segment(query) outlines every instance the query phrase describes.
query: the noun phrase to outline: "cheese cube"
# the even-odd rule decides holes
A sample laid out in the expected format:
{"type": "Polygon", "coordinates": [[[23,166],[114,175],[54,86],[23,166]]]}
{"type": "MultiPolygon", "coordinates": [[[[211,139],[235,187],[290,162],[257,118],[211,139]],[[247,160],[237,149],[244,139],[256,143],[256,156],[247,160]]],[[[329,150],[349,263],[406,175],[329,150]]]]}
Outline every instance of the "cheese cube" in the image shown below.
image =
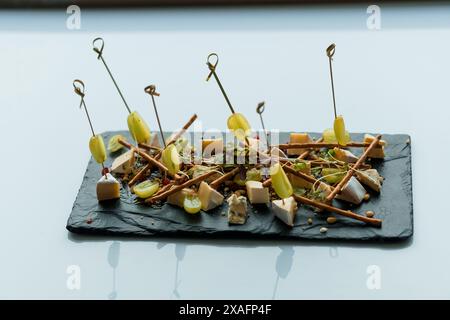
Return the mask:
{"type": "MultiPolygon", "coordinates": [[[[381,147],[376,147],[371,150],[368,154],[368,157],[371,158],[379,158],[383,159],[385,156],[384,150],[386,143],[386,141],[384,140],[380,140],[379,145],[380,143],[381,147]]],[[[371,143],[375,138],[375,137],[369,134],[365,134],[364,137],[364,143],[371,143]]],[[[363,149],[366,150],[367,148],[363,149]]]]}
{"type": "Polygon", "coordinates": [[[186,196],[195,194],[194,190],[193,190],[189,188],[182,189],[182,190],[168,196],[167,199],[167,203],[178,206],[182,208],[184,207],[184,201],[186,196]]]}
{"type": "MultiPolygon", "coordinates": [[[[290,143],[308,143],[312,142],[312,140],[310,136],[306,133],[291,133],[290,136],[290,143]]],[[[307,151],[307,149],[301,148],[297,149],[288,149],[287,151],[288,155],[300,155],[306,151],[307,151]]]]}
{"type": "Polygon", "coordinates": [[[222,154],[224,148],[223,139],[203,139],[202,142],[202,153],[204,158],[209,158],[213,155],[218,154],[222,154]]]}
{"type": "MultiPolygon", "coordinates": [[[[288,173],[288,177],[291,183],[294,187],[310,189],[312,185],[313,184],[293,174],[288,173]]],[[[305,161],[294,165],[294,169],[295,168],[297,172],[301,172],[307,175],[311,175],[311,164],[309,161],[305,161]]]]}
{"type": "Polygon", "coordinates": [[[242,196],[237,197],[235,193],[233,195],[229,197],[227,201],[229,206],[228,211],[228,220],[229,224],[243,224],[246,222],[247,218],[247,204],[246,197],[242,196]]]}
{"type": "Polygon", "coordinates": [[[367,169],[369,170],[362,171],[358,171],[356,172],[356,176],[359,181],[373,190],[377,192],[381,192],[381,183],[385,180],[381,177],[376,169],[367,169]]]}
{"type": "Polygon", "coordinates": [[[355,163],[358,161],[358,157],[357,157],[351,152],[347,150],[341,149],[336,147],[333,149],[334,153],[334,158],[335,158],[340,161],[348,163],[355,163]]]}
{"type": "Polygon", "coordinates": [[[98,201],[111,200],[120,198],[120,185],[118,181],[109,173],[107,173],[106,176],[104,174],[97,183],[96,188],[97,197],[98,201]]]}
{"type": "Polygon", "coordinates": [[[133,167],[135,159],[135,153],[131,150],[129,150],[116,158],[113,162],[111,166],[111,172],[117,174],[122,174],[129,173],[133,167]]]}
{"type": "Polygon", "coordinates": [[[268,188],[263,187],[262,183],[258,181],[247,181],[246,184],[247,193],[249,200],[252,204],[266,204],[270,202],[270,197],[268,188]]]}
{"type": "Polygon", "coordinates": [[[335,197],[339,199],[350,202],[354,204],[360,204],[363,200],[366,193],[366,191],[364,188],[354,176],[352,177],[351,177],[348,183],[342,188],[341,192],[335,197]]]}
{"type": "Polygon", "coordinates": [[[294,221],[297,209],[297,204],[293,197],[291,197],[281,200],[273,200],[272,202],[272,206],[275,216],[279,218],[282,221],[289,226],[293,227],[294,225],[294,221]]]}
{"type": "Polygon", "coordinates": [[[201,201],[202,206],[202,210],[207,211],[215,208],[223,203],[224,199],[223,195],[218,192],[209,186],[206,182],[202,181],[199,187],[198,194],[199,197],[201,201]]]}

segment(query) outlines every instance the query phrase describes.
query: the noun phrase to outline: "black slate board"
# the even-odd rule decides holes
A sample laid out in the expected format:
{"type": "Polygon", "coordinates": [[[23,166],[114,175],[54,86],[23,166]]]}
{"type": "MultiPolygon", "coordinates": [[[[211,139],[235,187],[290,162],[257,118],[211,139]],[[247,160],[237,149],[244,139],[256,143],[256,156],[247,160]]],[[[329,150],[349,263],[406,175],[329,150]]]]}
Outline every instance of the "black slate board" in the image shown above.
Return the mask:
{"type": "MultiPolygon", "coordinates": [[[[171,236],[175,237],[188,236],[194,237],[239,238],[315,239],[348,240],[402,240],[411,237],[413,233],[413,218],[411,152],[410,136],[401,134],[382,136],[388,143],[385,160],[375,160],[371,163],[385,179],[380,196],[372,193],[370,201],[357,206],[352,206],[334,199],[334,205],[362,214],[367,210],[375,211],[376,217],[383,220],[382,228],[370,227],[361,222],[338,216],[338,222],[332,225],[326,223],[327,214],[316,214],[306,207],[300,206],[296,218],[294,228],[289,228],[273,216],[270,208],[264,205],[252,208],[249,219],[245,225],[228,225],[226,213],[227,208],[226,204],[212,211],[195,215],[186,214],[183,209],[166,204],[159,207],[151,207],[135,203],[134,196],[126,186],[122,186],[120,202],[98,203],[95,190],[100,174],[99,165],[91,158],[67,223],[67,229],[73,233],[142,236],[171,236]],[[328,232],[320,234],[319,229],[326,225],[328,232]],[[308,217],[313,217],[313,224],[309,226],[307,222],[308,217]]],[[[120,133],[129,138],[127,131],[103,133],[106,142],[112,135],[120,133]]],[[[351,134],[353,141],[362,141],[363,134],[351,134]]],[[[289,133],[281,133],[279,142],[287,142],[289,133]]],[[[113,157],[109,156],[106,162],[107,166],[111,164],[113,157]]],[[[363,150],[353,149],[357,156],[363,150]]],[[[310,134],[315,138],[319,134],[310,134]]]]}

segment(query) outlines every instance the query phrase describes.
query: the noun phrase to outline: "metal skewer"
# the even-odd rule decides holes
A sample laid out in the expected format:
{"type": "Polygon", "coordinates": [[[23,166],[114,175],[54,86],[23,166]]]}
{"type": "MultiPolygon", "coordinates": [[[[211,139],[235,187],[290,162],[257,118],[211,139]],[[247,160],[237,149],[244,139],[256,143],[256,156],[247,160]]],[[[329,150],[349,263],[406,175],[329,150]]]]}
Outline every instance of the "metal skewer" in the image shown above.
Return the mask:
{"type": "Polygon", "coordinates": [[[265,102],[263,101],[259,103],[258,104],[256,110],[257,113],[259,114],[261,123],[265,136],[266,142],[268,149],[269,150],[270,150],[269,137],[268,133],[266,130],[262,115],[265,109],[265,102]]]}
{"type": "Polygon", "coordinates": [[[333,99],[334,113],[335,118],[337,118],[336,104],[335,97],[334,83],[332,67],[332,57],[334,56],[335,50],[336,45],[333,43],[326,49],[326,53],[329,59],[330,79],[331,79],[332,95],[333,99]]]}
{"type": "Polygon", "coordinates": [[[156,117],[160,132],[164,147],[165,148],[166,148],[166,144],[159,116],[156,105],[154,96],[160,96],[160,95],[157,91],[156,93],[156,89],[155,85],[150,85],[146,87],[145,87],[144,91],[150,95],[152,100],[153,105],[156,117]]]}
{"type": "MultiPolygon", "coordinates": [[[[85,95],[85,87],[84,82],[76,78],[73,82],[74,92],[81,97],[80,106],[79,105],[80,110],[83,107],[85,111],[88,121],[92,134],[93,138],[94,137],[96,136],[92,123],[86,104],[84,99],[85,95]]],[[[105,167],[103,162],[101,163],[103,171],[102,169],[102,171],[106,178],[106,172],[105,167]]]]}
{"type": "Polygon", "coordinates": [[[131,113],[131,111],[123,95],[114,78],[111,72],[102,55],[104,47],[104,40],[100,37],[99,37],[93,40],[93,49],[98,55],[98,59],[102,61],[115,86],[120,96],[123,101],[126,108],[129,113],[131,113]],[[96,42],[100,42],[101,43],[100,47],[96,47],[96,42]]]}

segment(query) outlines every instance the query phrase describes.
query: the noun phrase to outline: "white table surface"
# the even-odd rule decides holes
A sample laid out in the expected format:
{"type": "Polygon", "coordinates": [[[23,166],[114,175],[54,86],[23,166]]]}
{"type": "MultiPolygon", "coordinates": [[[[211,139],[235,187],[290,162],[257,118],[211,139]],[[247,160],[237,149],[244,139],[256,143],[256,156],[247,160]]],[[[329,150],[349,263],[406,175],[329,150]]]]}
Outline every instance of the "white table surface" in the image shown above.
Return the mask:
{"type": "Polygon", "coordinates": [[[338,8],[290,7],[207,9],[159,9],[115,11],[82,9],[81,30],[67,30],[65,10],[45,11],[0,11],[0,135],[2,139],[0,202],[0,298],[122,298],[178,299],[217,298],[295,299],[300,298],[450,298],[450,263],[447,196],[449,175],[445,160],[450,158],[448,126],[450,114],[449,99],[450,6],[422,7],[381,7],[381,31],[367,30],[365,5],[338,8]],[[329,43],[336,42],[335,75],[338,110],[345,115],[348,128],[355,132],[409,133],[412,138],[415,235],[412,240],[399,244],[334,243],[281,241],[138,239],[75,236],[66,231],[65,226],[90,155],[87,145],[89,131],[85,115],[78,108],[79,99],[72,91],[72,79],[83,78],[87,87],[86,101],[98,132],[125,128],[126,111],[109,78],[90,46],[95,36],[103,36],[106,43],[104,54],[130,105],[148,119],[152,129],[157,128],[148,96],[143,92],[144,86],[154,82],[161,93],[159,100],[160,116],[167,131],[176,129],[196,111],[205,128],[224,129],[228,110],[215,83],[206,83],[205,57],[213,50],[220,54],[220,76],[237,110],[245,113],[256,128],[259,124],[254,108],[261,99],[267,102],[265,117],[268,127],[286,130],[320,131],[332,123],[332,110],[327,60],[324,51],[329,43]],[[80,266],[82,288],[73,291],[67,288],[67,268],[72,265],[80,266]],[[381,289],[372,291],[367,285],[368,266],[377,265],[381,273],[381,289]]]}

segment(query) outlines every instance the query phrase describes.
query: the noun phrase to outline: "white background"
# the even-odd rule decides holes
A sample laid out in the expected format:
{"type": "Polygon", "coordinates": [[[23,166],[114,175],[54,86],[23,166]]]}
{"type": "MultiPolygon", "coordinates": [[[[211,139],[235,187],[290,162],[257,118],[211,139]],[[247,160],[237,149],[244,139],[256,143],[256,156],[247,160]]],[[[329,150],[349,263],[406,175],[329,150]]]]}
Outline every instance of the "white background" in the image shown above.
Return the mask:
{"type": "Polygon", "coordinates": [[[450,6],[418,7],[381,6],[381,31],[368,30],[366,6],[318,8],[284,7],[221,9],[164,9],[111,11],[82,9],[81,30],[67,30],[65,10],[45,11],[0,11],[0,135],[2,139],[0,200],[0,298],[224,298],[370,298],[450,298],[450,270],[447,203],[448,185],[449,134],[450,6]],[[142,88],[154,82],[162,96],[158,100],[160,116],[166,131],[176,129],[196,112],[206,128],[224,129],[229,112],[215,82],[206,83],[206,55],[214,50],[221,56],[218,72],[236,110],[245,113],[254,127],[260,126],[254,110],[258,101],[266,100],[265,122],[268,127],[284,130],[319,131],[330,126],[333,118],[326,48],[332,41],[337,44],[334,66],[338,112],[344,115],[349,130],[355,132],[408,133],[412,138],[415,235],[412,240],[402,244],[230,241],[154,239],[119,239],[75,236],[66,232],[65,225],[90,155],[88,149],[89,129],[84,113],[78,109],[79,99],[72,91],[72,79],[79,78],[86,82],[86,100],[97,131],[125,129],[126,111],[105,70],[92,50],[91,42],[97,35],[105,38],[104,55],[130,105],[145,117],[154,131],[157,127],[149,99],[142,88]],[[81,290],[68,290],[66,268],[77,264],[81,269],[81,290]],[[367,286],[367,267],[378,265],[381,271],[381,290],[370,290],[367,286]],[[112,264],[116,261],[115,294],[111,294],[114,282],[112,264]]]}

